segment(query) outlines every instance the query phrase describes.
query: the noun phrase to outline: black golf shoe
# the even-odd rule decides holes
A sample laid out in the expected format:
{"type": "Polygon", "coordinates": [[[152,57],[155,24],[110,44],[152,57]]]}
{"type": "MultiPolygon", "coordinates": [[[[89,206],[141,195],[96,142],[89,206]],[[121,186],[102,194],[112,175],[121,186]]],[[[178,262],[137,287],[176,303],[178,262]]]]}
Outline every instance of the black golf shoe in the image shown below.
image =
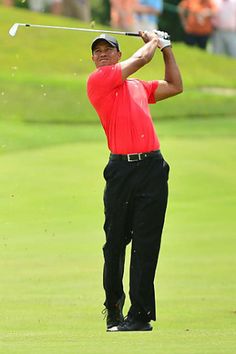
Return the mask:
{"type": "Polygon", "coordinates": [[[117,331],[117,327],[121,324],[122,324],[124,320],[123,311],[122,313],[125,300],[125,295],[124,293],[118,302],[117,302],[113,308],[108,308],[104,309],[104,310],[106,314],[106,318],[107,332],[110,332],[117,331]]]}
{"type": "Polygon", "coordinates": [[[132,317],[133,316],[128,315],[125,319],[121,324],[117,326],[117,331],[152,331],[152,327],[150,323],[146,321],[132,317]]]}

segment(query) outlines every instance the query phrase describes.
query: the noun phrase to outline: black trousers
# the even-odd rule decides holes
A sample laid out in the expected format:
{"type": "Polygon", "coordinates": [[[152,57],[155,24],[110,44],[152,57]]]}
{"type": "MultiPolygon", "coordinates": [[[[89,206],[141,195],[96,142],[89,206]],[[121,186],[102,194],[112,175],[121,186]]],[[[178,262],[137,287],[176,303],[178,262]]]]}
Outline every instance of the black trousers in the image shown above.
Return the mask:
{"type": "Polygon", "coordinates": [[[132,316],[148,320],[156,320],[154,280],[155,274],[161,242],[161,238],[167,204],[168,192],[168,182],[169,166],[161,155],[149,157],[137,162],[119,161],[110,160],[104,170],[104,177],[106,181],[106,186],[104,194],[105,216],[105,221],[104,228],[106,235],[106,242],[103,248],[104,258],[104,264],[103,283],[106,296],[105,305],[108,309],[114,306],[124,293],[123,284],[123,279],[125,256],[125,250],[128,243],[132,242],[130,266],[130,296],[131,306],[129,312],[132,316]]]}
{"type": "Polygon", "coordinates": [[[207,45],[207,42],[209,38],[209,35],[198,35],[187,33],[185,36],[185,43],[188,45],[193,46],[197,45],[198,47],[202,49],[206,49],[207,45]]]}

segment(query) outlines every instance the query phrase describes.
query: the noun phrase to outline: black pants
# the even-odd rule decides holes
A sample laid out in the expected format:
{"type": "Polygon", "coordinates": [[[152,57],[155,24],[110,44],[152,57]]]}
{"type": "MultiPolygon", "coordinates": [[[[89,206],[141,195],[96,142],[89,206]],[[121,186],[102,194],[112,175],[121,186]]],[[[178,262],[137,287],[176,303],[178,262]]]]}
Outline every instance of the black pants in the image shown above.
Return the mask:
{"type": "Polygon", "coordinates": [[[206,49],[208,40],[209,39],[209,35],[198,35],[187,33],[185,36],[185,43],[190,46],[195,46],[195,45],[202,49],[206,49]]]}
{"type": "Polygon", "coordinates": [[[169,166],[161,155],[150,157],[138,162],[118,161],[110,160],[104,171],[104,177],[106,181],[106,186],[104,194],[105,216],[105,221],[104,228],[106,235],[106,242],[103,248],[105,262],[103,279],[106,296],[105,307],[110,308],[114,306],[124,293],[123,286],[123,277],[126,245],[132,240],[130,268],[130,296],[131,306],[129,313],[136,317],[141,317],[146,320],[156,320],[154,280],[160,247],[168,195],[168,182],[169,166]]]}

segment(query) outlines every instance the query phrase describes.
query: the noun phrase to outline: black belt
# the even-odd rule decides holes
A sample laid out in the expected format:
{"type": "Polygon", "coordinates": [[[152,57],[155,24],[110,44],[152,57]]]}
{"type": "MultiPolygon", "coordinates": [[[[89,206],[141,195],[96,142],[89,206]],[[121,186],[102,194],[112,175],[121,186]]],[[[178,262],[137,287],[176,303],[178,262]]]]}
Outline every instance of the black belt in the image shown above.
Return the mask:
{"type": "Polygon", "coordinates": [[[137,162],[142,160],[146,158],[153,157],[158,157],[156,156],[162,157],[160,150],[155,150],[157,151],[153,151],[145,153],[135,153],[123,155],[124,154],[110,154],[110,160],[121,160],[131,162],[137,162]]]}

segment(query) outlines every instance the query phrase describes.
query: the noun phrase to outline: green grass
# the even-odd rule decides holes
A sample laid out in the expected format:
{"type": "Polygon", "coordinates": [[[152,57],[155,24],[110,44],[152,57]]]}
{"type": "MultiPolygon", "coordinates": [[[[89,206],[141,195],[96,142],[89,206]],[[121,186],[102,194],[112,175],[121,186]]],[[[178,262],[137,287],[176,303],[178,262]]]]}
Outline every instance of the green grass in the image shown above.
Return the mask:
{"type": "Polygon", "coordinates": [[[3,136],[14,136],[13,143],[7,143],[0,159],[1,209],[0,277],[1,281],[1,353],[89,353],[128,352],[141,354],[144,350],[166,354],[213,354],[217,353],[231,354],[234,348],[235,316],[234,248],[235,212],[235,120],[218,118],[206,121],[170,121],[157,124],[164,154],[171,165],[170,198],[157,279],[158,319],[151,334],[105,334],[105,323],[101,314],[103,297],[102,284],[102,248],[104,237],[102,230],[103,216],[102,198],[103,188],[102,170],[107,159],[108,154],[100,127],[95,126],[29,125],[24,123],[0,125],[3,136]]]}
{"type": "MultiPolygon", "coordinates": [[[[162,354],[232,354],[235,350],[236,289],[235,284],[235,218],[236,142],[235,97],[202,92],[202,86],[235,88],[235,61],[228,58],[217,57],[176,44],[175,49],[184,77],[185,94],[151,107],[164,155],[171,166],[169,204],[156,280],[157,298],[157,319],[152,333],[105,333],[105,322],[101,313],[104,296],[102,286],[103,207],[102,202],[104,184],[102,173],[108,154],[104,135],[95,113],[89,105],[85,93],[86,77],[93,68],[87,47],[93,36],[70,33],[21,29],[15,39],[8,37],[7,30],[14,22],[27,22],[79,26],[77,21],[0,7],[2,53],[0,57],[0,211],[0,354],[90,354],[123,353],[142,354],[146,352],[162,354]]],[[[141,78],[152,79],[153,71],[159,77],[163,71],[161,57],[157,54],[156,61],[140,73],[141,78]]],[[[133,39],[121,38],[122,46],[129,55],[140,43],[133,39]]],[[[128,292],[128,261],[126,267],[125,287],[128,292]]],[[[127,298],[125,310],[130,306],[127,298]]]]}

